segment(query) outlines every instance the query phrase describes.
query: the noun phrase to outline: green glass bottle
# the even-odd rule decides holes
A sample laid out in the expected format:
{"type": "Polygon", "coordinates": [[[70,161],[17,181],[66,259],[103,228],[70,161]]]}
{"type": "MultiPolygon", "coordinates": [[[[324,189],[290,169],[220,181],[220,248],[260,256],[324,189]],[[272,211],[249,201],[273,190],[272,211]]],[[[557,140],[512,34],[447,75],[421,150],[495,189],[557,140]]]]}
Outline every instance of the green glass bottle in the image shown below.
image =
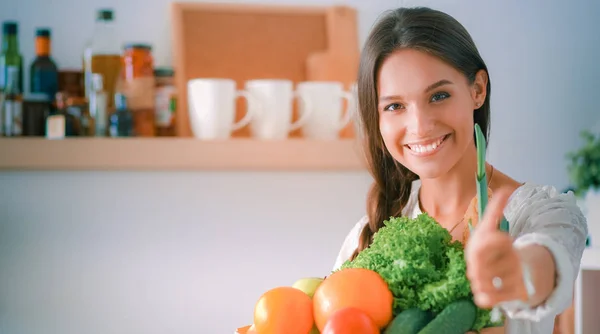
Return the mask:
{"type": "Polygon", "coordinates": [[[4,93],[4,97],[1,110],[3,131],[2,132],[3,135],[8,137],[13,136],[22,136],[22,95],[18,88],[18,68],[14,67],[9,67],[8,70],[7,81],[4,93]]]}
{"type": "Polygon", "coordinates": [[[19,51],[18,36],[18,24],[13,21],[7,21],[3,23],[3,30],[2,49],[0,55],[0,90],[3,91],[8,83],[7,81],[9,68],[13,67],[17,68],[18,84],[18,91],[23,93],[23,58],[19,51]]]}

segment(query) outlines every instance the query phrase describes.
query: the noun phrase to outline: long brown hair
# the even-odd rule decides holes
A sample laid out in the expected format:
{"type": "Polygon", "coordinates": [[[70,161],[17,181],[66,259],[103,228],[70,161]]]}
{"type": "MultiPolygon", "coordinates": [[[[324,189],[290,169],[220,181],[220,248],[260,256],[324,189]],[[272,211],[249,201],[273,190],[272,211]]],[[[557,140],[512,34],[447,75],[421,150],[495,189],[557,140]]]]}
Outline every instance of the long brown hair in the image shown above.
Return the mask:
{"type": "MultiPolygon", "coordinates": [[[[366,159],[374,181],[368,194],[367,207],[368,224],[363,228],[359,238],[359,245],[352,258],[370,245],[374,234],[383,226],[383,222],[393,216],[400,216],[409,198],[411,191],[411,183],[419,177],[396,161],[385,147],[379,128],[378,98],[376,85],[381,64],[391,53],[401,48],[412,48],[434,55],[452,66],[465,75],[472,84],[479,69],[489,73],[486,66],[469,34],[461,24],[448,14],[425,7],[416,8],[401,8],[386,12],[373,28],[362,51],[359,67],[357,86],[361,131],[363,135],[366,159]]],[[[481,107],[474,111],[474,120],[482,129],[487,141],[489,134],[489,125],[491,85],[488,77],[486,100],[481,107]]]]}

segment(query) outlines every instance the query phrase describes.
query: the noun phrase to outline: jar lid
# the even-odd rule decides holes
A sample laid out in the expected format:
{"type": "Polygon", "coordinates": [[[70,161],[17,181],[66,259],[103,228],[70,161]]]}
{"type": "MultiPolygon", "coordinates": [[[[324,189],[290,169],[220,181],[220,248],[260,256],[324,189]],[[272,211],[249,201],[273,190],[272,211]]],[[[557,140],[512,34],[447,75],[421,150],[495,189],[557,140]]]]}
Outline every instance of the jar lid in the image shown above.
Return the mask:
{"type": "Polygon", "coordinates": [[[51,35],[50,29],[46,28],[38,28],[36,31],[36,36],[39,37],[50,37],[51,35]]]}
{"type": "Polygon", "coordinates": [[[18,26],[17,22],[11,21],[5,21],[3,24],[3,33],[9,35],[14,35],[18,33],[18,26]]]}
{"type": "Polygon", "coordinates": [[[157,77],[170,77],[174,76],[174,69],[173,69],[169,67],[163,67],[159,68],[155,68],[154,71],[154,76],[157,77]]]}
{"type": "Polygon", "coordinates": [[[140,43],[127,43],[129,44],[125,44],[124,49],[142,49],[150,51],[152,50],[152,46],[148,44],[140,43]]]}

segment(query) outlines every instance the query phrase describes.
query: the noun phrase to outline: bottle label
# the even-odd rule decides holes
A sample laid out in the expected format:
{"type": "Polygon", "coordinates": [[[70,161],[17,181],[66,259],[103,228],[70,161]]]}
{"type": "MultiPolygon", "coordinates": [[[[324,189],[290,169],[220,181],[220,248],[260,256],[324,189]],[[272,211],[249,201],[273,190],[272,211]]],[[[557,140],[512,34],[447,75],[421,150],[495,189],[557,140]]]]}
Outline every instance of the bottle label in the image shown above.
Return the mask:
{"type": "Polygon", "coordinates": [[[66,123],[64,115],[53,115],[47,117],[46,126],[46,137],[49,139],[61,139],[65,137],[65,133],[66,123]]]}
{"type": "Polygon", "coordinates": [[[46,94],[49,99],[53,100],[58,92],[58,74],[55,70],[49,69],[44,69],[36,68],[34,72],[31,76],[31,93],[42,93],[46,94]]]}
{"type": "Polygon", "coordinates": [[[171,86],[164,86],[156,89],[155,110],[155,121],[157,127],[168,127],[172,125],[173,121],[173,117],[172,113],[170,109],[170,105],[171,95],[175,93],[175,87],[171,86]]]}
{"type": "Polygon", "coordinates": [[[155,104],[155,77],[137,77],[123,83],[123,92],[127,98],[127,104],[128,108],[134,111],[137,109],[153,109],[155,104]]]}
{"type": "Polygon", "coordinates": [[[3,124],[4,126],[4,132],[5,136],[20,136],[22,133],[22,105],[20,101],[6,100],[4,102],[4,106],[3,110],[4,114],[3,124]]]}

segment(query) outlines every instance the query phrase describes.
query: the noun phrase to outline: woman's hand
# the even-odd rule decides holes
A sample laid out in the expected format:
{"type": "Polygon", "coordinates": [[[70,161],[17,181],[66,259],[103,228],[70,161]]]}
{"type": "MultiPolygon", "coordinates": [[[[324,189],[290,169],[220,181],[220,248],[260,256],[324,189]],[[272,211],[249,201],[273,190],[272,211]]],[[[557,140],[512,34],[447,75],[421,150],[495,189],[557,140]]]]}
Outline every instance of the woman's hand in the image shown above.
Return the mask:
{"type": "Polygon", "coordinates": [[[490,200],[483,217],[471,235],[465,249],[465,253],[467,268],[467,276],[470,280],[475,302],[480,308],[491,308],[504,301],[522,300],[526,301],[528,297],[526,288],[523,278],[520,255],[513,246],[513,241],[509,234],[499,230],[499,224],[503,216],[503,210],[512,192],[499,190],[490,200]]]}

